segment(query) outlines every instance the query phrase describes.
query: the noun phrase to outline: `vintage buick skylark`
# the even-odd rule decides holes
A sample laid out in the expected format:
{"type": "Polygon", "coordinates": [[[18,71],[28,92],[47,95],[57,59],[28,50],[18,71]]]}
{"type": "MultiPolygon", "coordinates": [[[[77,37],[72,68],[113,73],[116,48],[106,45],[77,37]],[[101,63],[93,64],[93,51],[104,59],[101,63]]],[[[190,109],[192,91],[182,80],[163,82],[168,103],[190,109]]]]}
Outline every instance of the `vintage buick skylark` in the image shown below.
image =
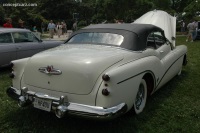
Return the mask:
{"type": "Polygon", "coordinates": [[[36,108],[55,113],[58,118],[68,115],[73,115],[82,116],[99,119],[108,119],[117,117],[133,109],[136,114],[141,113],[145,106],[148,95],[152,94],[171,79],[175,76],[181,74],[182,66],[187,64],[187,47],[183,45],[175,46],[175,18],[162,11],[151,11],[131,24],[103,24],[91,25],[73,33],[67,41],[62,45],[58,47],[41,52],[29,58],[12,61],[13,70],[10,75],[13,85],[7,89],[7,94],[12,97],[17,98],[19,106],[23,107],[28,105],[32,105],[36,108]],[[147,17],[149,24],[143,24],[146,20],[147,17]]]}

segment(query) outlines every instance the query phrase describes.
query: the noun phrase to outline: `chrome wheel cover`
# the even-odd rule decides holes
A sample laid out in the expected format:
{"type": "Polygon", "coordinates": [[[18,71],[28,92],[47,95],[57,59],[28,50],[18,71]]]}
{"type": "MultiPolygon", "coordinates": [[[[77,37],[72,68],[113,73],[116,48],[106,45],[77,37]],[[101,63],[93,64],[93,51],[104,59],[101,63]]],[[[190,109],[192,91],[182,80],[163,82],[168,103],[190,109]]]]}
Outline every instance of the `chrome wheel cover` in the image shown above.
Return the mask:
{"type": "Polygon", "coordinates": [[[142,112],[146,104],[147,94],[147,87],[146,82],[143,78],[140,84],[135,98],[134,105],[135,113],[138,114],[142,112]]]}

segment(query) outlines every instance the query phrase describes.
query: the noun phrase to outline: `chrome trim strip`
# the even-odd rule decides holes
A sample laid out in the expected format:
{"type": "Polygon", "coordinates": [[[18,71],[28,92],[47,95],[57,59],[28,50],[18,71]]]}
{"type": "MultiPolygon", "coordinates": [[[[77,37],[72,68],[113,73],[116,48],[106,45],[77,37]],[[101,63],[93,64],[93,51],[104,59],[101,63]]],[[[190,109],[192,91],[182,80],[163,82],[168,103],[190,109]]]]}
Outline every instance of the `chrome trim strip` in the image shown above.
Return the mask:
{"type": "Polygon", "coordinates": [[[70,103],[68,107],[67,106],[69,112],[70,111],[79,112],[92,114],[100,117],[101,116],[105,116],[114,115],[122,110],[126,105],[125,103],[122,103],[112,107],[108,108],[106,108],[95,106],[86,105],[74,103],[70,103]]]}
{"type": "MultiPolygon", "coordinates": [[[[32,96],[38,97],[36,98],[47,99],[55,101],[59,101],[61,99],[54,97],[41,93],[36,93],[32,96]]],[[[31,94],[29,92],[26,93],[31,94]]]]}

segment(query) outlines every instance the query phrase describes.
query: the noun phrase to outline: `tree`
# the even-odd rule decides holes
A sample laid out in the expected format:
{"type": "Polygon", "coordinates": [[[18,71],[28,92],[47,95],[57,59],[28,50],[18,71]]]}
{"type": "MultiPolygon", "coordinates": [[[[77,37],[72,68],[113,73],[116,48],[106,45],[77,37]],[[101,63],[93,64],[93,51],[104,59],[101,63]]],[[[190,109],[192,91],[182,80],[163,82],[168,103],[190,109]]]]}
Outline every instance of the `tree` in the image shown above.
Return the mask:
{"type": "Polygon", "coordinates": [[[196,0],[191,2],[189,3],[191,4],[187,4],[189,5],[184,8],[184,12],[186,13],[185,17],[188,19],[195,19],[193,18],[199,19],[200,12],[199,8],[200,10],[200,1],[196,0]]]}
{"type": "MultiPolygon", "coordinates": [[[[7,17],[11,17],[13,20],[13,26],[17,25],[19,18],[25,21],[25,25],[32,27],[33,25],[40,26],[42,21],[47,22],[50,20],[59,21],[67,20],[68,24],[68,28],[72,26],[73,20],[73,13],[79,13],[79,20],[86,21],[84,23],[90,23],[91,21],[94,23],[98,23],[102,22],[106,20],[109,22],[114,22],[114,19],[119,19],[125,22],[132,22],[139,17],[145,13],[151,10],[157,9],[166,11],[172,14],[176,13],[181,14],[183,11],[186,12],[186,17],[191,18],[198,14],[197,12],[200,8],[199,3],[200,5],[200,0],[197,4],[194,0],[138,0],[82,0],[82,2],[77,2],[74,0],[21,0],[20,3],[35,3],[38,5],[34,7],[2,7],[2,3],[0,6],[0,23],[2,24],[4,19],[7,17]]],[[[16,3],[16,0],[1,0],[0,2],[12,3],[16,3]]]]}
{"type": "Polygon", "coordinates": [[[126,22],[132,22],[132,21],[140,16],[146,12],[148,11],[146,10],[151,10],[153,6],[153,4],[147,0],[134,0],[136,1],[130,0],[97,0],[96,2],[95,11],[96,11],[94,16],[93,18],[95,21],[102,22],[103,20],[107,20],[111,22],[113,22],[113,19],[120,19],[125,21],[126,22]]]}
{"type": "Polygon", "coordinates": [[[5,11],[3,7],[3,6],[0,5],[0,25],[3,25],[5,17],[5,11]]]}

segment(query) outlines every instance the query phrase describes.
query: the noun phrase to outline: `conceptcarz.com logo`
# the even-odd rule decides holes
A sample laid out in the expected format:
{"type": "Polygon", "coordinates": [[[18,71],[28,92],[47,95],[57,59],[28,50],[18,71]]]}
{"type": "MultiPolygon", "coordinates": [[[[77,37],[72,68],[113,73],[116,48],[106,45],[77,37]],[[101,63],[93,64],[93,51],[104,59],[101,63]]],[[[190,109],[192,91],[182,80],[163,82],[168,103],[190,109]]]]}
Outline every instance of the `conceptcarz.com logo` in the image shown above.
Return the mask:
{"type": "Polygon", "coordinates": [[[37,6],[37,3],[4,3],[4,2],[0,0],[0,4],[1,2],[3,6],[6,7],[26,7],[27,6],[32,7],[37,6]]]}

